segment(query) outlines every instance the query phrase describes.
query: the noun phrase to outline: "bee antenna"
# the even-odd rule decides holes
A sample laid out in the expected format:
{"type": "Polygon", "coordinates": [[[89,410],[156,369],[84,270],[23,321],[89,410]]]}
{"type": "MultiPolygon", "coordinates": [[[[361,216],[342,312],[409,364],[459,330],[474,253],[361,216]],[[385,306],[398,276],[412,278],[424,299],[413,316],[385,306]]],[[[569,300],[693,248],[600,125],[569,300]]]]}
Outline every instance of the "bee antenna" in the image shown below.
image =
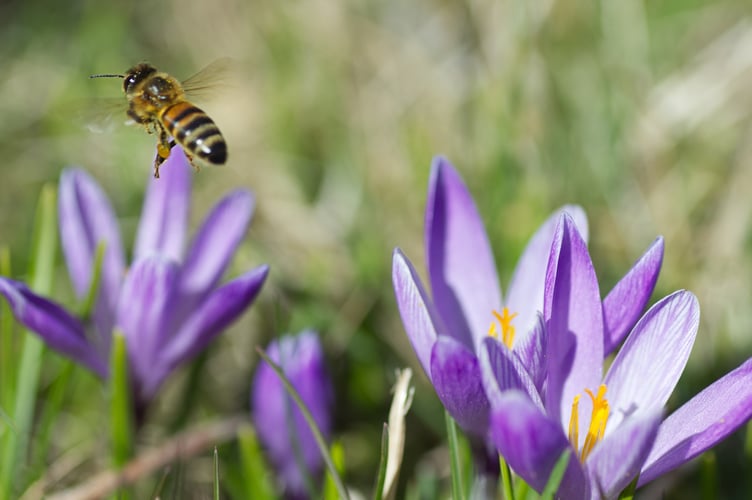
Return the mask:
{"type": "Polygon", "coordinates": [[[125,75],[117,74],[96,74],[94,75],[90,75],[89,79],[90,78],[125,78],[125,75]]]}

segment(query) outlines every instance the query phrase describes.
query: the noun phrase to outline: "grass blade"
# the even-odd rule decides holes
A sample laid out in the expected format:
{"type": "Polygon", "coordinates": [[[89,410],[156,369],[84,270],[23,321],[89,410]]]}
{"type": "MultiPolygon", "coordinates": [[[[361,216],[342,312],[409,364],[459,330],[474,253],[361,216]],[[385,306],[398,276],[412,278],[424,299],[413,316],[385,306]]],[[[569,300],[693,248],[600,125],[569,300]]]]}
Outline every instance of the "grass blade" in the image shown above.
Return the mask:
{"type": "Polygon", "coordinates": [[[214,500],[220,500],[219,471],[219,466],[218,451],[215,445],[213,456],[214,464],[214,468],[213,472],[214,476],[213,483],[213,496],[214,500]]]}
{"type": "Polygon", "coordinates": [[[389,430],[388,424],[384,423],[383,425],[380,455],[379,469],[374,494],[374,500],[382,500],[383,495],[383,491],[386,475],[386,471],[388,458],[389,430]]]}
{"type": "MultiPolygon", "coordinates": [[[[13,330],[13,317],[10,307],[6,301],[0,301],[0,345],[0,406],[8,409],[12,407],[14,397],[17,367],[16,366],[17,358],[15,350],[13,330]]],[[[10,251],[7,246],[0,247],[0,275],[5,276],[12,276],[10,251]]]]}
{"type": "Polygon", "coordinates": [[[456,423],[445,409],[445,419],[449,446],[451,478],[453,498],[457,500],[463,500],[466,498],[464,485],[462,477],[462,473],[460,455],[457,432],[456,423]]]}
{"type": "Polygon", "coordinates": [[[120,331],[114,331],[111,356],[110,409],[110,429],[112,444],[112,461],[115,468],[120,468],[126,464],[133,454],[133,446],[134,428],[128,369],[127,351],[126,340],[120,331]]]}
{"type": "Polygon", "coordinates": [[[501,476],[501,482],[503,494],[503,498],[507,500],[515,500],[515,494],[513,489],[511,473],[509,466],[506,462],[502,455],[499,455],[500,468],[501,476]]]}
{"type": "Polygon", "coordinates": [[[98,293],[101,279],[101,274],[106,247],[105,241],[100,241],[96,247],[91,279],[87,293],[83,301],[81,302],[79,312],[79,317],[84,318],[89,318],[94,307],[98,293]]]}
{"type": "Polygon", "coordinates": [[[349,500],[349,494],[338,474],[324,438],[320,430],[316,424],[310,412],[302,400],[299,394],[282,371],[281,367],[274,362],[266,353],[262,348],[258,347],[256,349],[260,356],[264,359],[280,378],[289,394],[295,402],[309,426],[315,439],[327,468],[331,476],[340,497],[349,500]]]}
{"type": "MultiPolygon", "coordinates": [[[[12,498],[16,480],[19,478],[18,465],[26,465],[26,457],[32,424],[44,346],[43,342],[33,334],[27,331],[24,336],[13,410],[13,418],[17,432],[8,434],[3,451],[3,459],[0,465],[0,494],[4,498],[12,498]]],[[[57,245],[57,226],[56,191],[53,185],[45,185],[42,190],[38,204],[33,231],[32,254],[29,276],[29,282],[31,289],[40,294],[49,295],[51,290],[57,245]]]]}

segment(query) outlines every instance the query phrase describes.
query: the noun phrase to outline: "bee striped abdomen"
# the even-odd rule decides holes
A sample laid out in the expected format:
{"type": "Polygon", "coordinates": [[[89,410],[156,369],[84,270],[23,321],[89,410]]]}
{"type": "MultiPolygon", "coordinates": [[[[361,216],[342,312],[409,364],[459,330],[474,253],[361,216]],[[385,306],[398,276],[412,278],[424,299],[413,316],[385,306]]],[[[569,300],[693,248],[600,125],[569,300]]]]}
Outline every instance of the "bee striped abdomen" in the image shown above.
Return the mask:
{"type": "Polygon", "coordinates": [[[227,148],[224,138],[213,120],[201,109],[186,101],[181,101],[165,108],[161,116],[161,120],[168,133],[191,153],[200,158],[214,164],[225,164],[227,157],[227,148]]]}

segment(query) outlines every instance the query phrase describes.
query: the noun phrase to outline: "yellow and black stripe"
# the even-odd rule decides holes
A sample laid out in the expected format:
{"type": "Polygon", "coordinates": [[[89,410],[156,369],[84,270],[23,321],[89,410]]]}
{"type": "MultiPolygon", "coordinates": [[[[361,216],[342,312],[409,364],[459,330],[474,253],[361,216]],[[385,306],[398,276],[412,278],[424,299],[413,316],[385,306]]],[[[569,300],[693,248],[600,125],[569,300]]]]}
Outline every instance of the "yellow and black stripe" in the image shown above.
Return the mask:
{"type": "Polygon", "coordinates": [[[161,114],[161,121],[168,133],[181,145],[192,154],[213,164],[220,165],[225,163],[227,159],[227,148],[226,143],[219,129],[212,119],[201,109],[186,101],[181,101],[164,109],[161,114]]]}

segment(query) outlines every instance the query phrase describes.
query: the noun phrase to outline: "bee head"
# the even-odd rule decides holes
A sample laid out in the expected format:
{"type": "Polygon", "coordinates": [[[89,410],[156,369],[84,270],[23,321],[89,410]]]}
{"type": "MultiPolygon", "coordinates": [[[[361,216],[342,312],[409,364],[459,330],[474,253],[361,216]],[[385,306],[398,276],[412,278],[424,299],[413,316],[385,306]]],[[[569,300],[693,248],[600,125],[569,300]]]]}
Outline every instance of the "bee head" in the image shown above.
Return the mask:
{"type": "Polygon", "coordinates": [[[130,93],[137,84],[153,74],[157,72],[156,68],[146,63],[141,63],[128,70],[124,78],[123,87],[126,95],[130,93]]]}

